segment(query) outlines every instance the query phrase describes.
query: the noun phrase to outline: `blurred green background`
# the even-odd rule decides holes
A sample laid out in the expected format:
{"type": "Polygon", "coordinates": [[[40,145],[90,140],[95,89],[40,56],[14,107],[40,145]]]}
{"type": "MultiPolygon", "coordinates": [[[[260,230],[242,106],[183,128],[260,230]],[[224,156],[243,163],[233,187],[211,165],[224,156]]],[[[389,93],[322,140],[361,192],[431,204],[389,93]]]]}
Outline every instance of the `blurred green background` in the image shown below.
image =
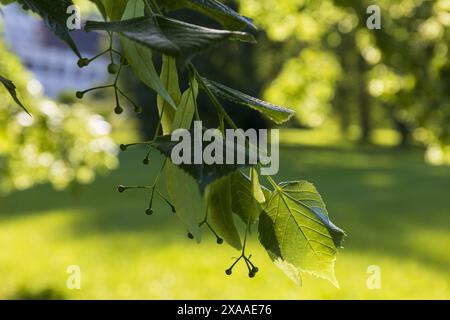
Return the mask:
{"type": "MultiPolygon", "coordinates": [[[[249,248],[260,271],[255,279],[249,279],[243,267],[228,278],[224,271],[239,253],[208,238],[199,245],[187,239],[185,231],[164,203],[156,203],[154,216],[144,215],[148,199],[146,192],[116,193],[117,184],[146,185],[154,178],[162,160],[156,151],[151,154],[152,166],[141,165],[146,149],[136,149],[117,156],[117,144],[137,141],[151,134],[155,124],[155,97],[130,74],[122,81],[146,109],[142,115],[112,116],[111,95],[97,95],[81,104],[64,94],[50,106],[63,121],[54,122],[55,112],[49,112],[49,100],[30,91],[31,76],[2,42],[0,56],[0,74],[14,80],[24,100],[34,114],[34,123],[28,123],[4,90],[0,89],[0,204],[0,298],[45,299],[441,299],[450,298],[450,71],[449,52],[450,0],[426,1],[377,1],[382,10],[382,30],[368,30],[365,23],[368,1],[241,0],[226,2],[254,20],[261,30],[257,32],[258,46],[232,44],[194,61],[203,75],[243,91],[292,108],[297,112],[296,118],[282,128],[281,169],[276,181],[302,179],[313,181],[324,198],[333,221],[348,233],[344,249],[339,252],[336,269],[340,290],[323,280],[305,275],[303,287],[297,287],[274,266],[266,253],[257,243],[257,231],[253,234],[249,248]],[[66,285],[69,265],[80,265],[83,285],[80,290],[69,290],[66,285]],[[367,287],[368,267],[373,265],[381,267],[381,290],[371,290],[367,287]],[[111,129],[100,132],[85,127],[92,119],[111,129]]],[[[271,125],[257,113],[226,103],[227,109],[243,128],[262,128],[271,125]]],[[[199,98],[200,111],[210,126],[216,125],[213,111],[204,96],[199,98]]],[[[209,20],[189,12],[175,12],[173,16],[200,24],[214,26],[209,20]]]]}
{"type": "MultiPolygon", "coordinates": [[[[145,150],[123,154],[120,168],[114,173],[76,192],[55,192],[46,186],[15,194],[1,201],[0,241],[3,245],[0,256],[0,298],[177,299],[408,299],[450,299],[450,275],[448,193],[450,186],[450,173],[448,169],[428,167],[423,160],[422,150],[395,150],[388,148],[367,147],[362,150],[353,147],[315,146],[302,146],[283,147],[281,178],[296,177],[306,178],[317,185],[327,203],[331,215],[349,234],[336,262],[336,271],[341,288],[337,289],[326,281],[305,275],[302,288],[297,286],[284,276],[272,263],[253,235],[249,249],[261,271],[254,280],[248,278],[243,266],[239,266],[231,277],[225,275],[225,270],[239,253],[225,246],[220,246],[211,238],[198,245],[187,238],[185,231],[167,207],[161,203],[157,204],[155,216],[144,215],[148,196],[139,192],[123,194],[117,193],[115,186],[122,183],[146,183],[155,173],[156,164],[143,173],[138,164],[145,150]],[[66,268],[70,265],[80,265],[82,274],[82,290],[68,290],[66,268]],[[366,269],[371,265],[381,266],[381,290],[369,290],[365,284],[369,276],[366,269]]],[[[153,161],[159,164],[160,159],[154,156],[153,161]]]]}

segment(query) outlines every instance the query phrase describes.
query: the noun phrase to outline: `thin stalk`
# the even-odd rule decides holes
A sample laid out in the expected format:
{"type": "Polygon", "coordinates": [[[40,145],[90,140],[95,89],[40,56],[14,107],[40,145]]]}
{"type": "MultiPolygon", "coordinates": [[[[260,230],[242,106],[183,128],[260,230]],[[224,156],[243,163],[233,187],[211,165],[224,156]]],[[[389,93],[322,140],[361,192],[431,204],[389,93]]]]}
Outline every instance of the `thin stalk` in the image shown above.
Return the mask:
{"type": "Polygon", "coordinates": [[[204,89],[207,94],[213,105],[216,109],[219,114],[224,117],[225,121],[235,130],[239,130],[237,126],[232,119],[228,114],[222,105],[211,90],[207,87],[194,65],[190,62],[189,61],[188,66],[191,69],[200,85],[204,89]]]}

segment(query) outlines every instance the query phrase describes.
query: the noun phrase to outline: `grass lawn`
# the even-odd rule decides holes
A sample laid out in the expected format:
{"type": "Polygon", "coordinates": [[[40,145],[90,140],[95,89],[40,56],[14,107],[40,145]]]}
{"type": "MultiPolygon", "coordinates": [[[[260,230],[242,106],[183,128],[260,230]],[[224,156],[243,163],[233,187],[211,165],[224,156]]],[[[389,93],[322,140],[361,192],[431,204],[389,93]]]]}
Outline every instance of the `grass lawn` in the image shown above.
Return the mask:
{"type": "Polygon", "coordinates": [[[148,184],[159,165],[158,158],[154,159],[155,165],[146,169],[141,167],[142,150],[132,151],[123,154],[121,168],[108,176],[100,178],[94,184],[71,191],[56,192],[46,185],[0,199],[0,299],[8,298],[167,299],[361,299],[450,298],[450,168],[431,167],[424,164],[422,150],[399,150],[383,148],[356,149],[347,146],[338,147],[283,147],[279,180],[292,179],[306,179],[315,183],[327,203],[332,220],[348,232],[344,250],[339,253],[336,268],[340,290],[323,280],[305,275],[302,287],[298,287],[273,265],[254,235],[249,247],[254,261],[261,269],[255,279],[249,279],[242,265],[229,278],[223,273],[238,253],[225,246],[218,246],[211,238],[199,245],[187,239],[185,231],[167,207],[161,203],[157,204],[154,216],[146,216],[147,196],[140,191],[118,194],[115,188],[119,184],[148,184]],[[67,275],[66,270],[68,265],[80,265],[82,274],[82,290],[69,290],[66,286],[67,275]],[[369,290],[366,285],[367,267],[374,264],[381,268],[381,290],[369,290]]]}

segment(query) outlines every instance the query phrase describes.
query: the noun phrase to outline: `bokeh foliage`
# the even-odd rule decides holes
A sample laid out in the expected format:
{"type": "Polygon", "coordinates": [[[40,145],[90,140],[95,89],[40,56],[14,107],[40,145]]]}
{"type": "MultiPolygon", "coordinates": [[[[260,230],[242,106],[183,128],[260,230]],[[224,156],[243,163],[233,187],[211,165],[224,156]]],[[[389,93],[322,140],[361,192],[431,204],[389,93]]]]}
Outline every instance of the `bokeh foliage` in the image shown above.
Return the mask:
{"type": "MultiPolygon", "coordinates": [[[[78,103],[66,104],[50,100],[42,96],[40,92],[40,85],[24,68],[16,56],[12,54],[4,43],[0,41],[0,74],[9,79],[13,79],[21,100],[30,112],[31,116],[18,107],[4,87],[0,87],[0,192],[8,192],[27,189],[38,183],[50,183],[57,189],[65,188],[75,183],[91,183],[98,172],[106,172],[117,167],[118,163],[117,155],[118,151],[118,146],[114,139],[112,131],[127,132],[126,137],[132,137],[136,134],[131,123],[127,124],[122,120],[114,119],[107,115],[102,115],[94,112],[93,107],[78,103]]],[[[97,101],[96,106],[101,110],[104,103],[97,101]]]]}
{"type": "MultiPolygon", "coordinates": [[[[433,164],[450,164],[449,142],[450,134],[450,64],[449,59],[450,27],[450,0],[426,1],[396,1],[382,0],[375,3],[367,1],[326,0],[322,1],[304,0],[240,0],[241,12],[256,17],[256,23],[264,28],[272,41],[287,43],[282,48],[292,56],[278,72],[276,79],[267,87],[266,97],[289,105],[296,109],[299,121],[304,125],[313,127],[328,125],[332,122],[338,122],[345,134],[357,127],[360,134],[360,139],[365,142],[371,141],[372,129],[389,126],[397,130],[402,138],[401,143],[405,145],[415,141],[428,146],[427,157],[433,164]],[[381,8],[382,30],[369,30],[366,25],[367,8],[374,3],[381,8]]],[[[270,65],[270,60],[264,63],[270,65]]]]}

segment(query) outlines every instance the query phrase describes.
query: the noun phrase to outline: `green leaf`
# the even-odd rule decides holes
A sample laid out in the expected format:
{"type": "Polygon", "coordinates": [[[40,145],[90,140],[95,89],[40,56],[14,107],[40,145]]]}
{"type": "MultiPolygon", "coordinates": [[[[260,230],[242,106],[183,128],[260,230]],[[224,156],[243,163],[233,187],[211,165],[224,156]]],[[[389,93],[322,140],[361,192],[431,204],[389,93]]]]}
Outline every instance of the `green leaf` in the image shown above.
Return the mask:
{"type": "Polygon", "coordinates": [[[102,30],[116,33],[147,47],[165,54],[179,58],[183,58],[187,60],[198,54],[206,51],[228,40],[237,40],[249,42],[254,42],[254,37],[248,33],[233,31],[219,30],[207,28],[164,17],[159,15],[151,17],[143,17],[130,19],[117,22],[101,22],[87,21],[85,31],[102,30]]]}
{"type": "MultiPolygon", "coordinates": [[[[163,55],[162,59],[161,82],[176,105],[180,104],[182,95],[179,86],[179,81],[177,67],[175,59],[169,56],[163,55]]],[[[157,103],[160,116],[162,116],[161,122],[164,135],[171,133],[171,127],[175,117],[176,110],[159,94],[157,98],[157,103]]]]}
{"type": "Polygon", "coordinates": [[[198,86],[197,82],[194,78],[191,82],[191,86],[184,92],[181,98],[181,101],[177,110],[175,116],[172,126],[172,130],[179,129],[190,129],[194,117],[196,106],[196,101],[198,93],[198,86]]]}
{"type": "Polygon", "coordinates": [[[62,40],[67,43],[77,56],[81,58],[81,55],[77,47],[70,34],[70,32],[67,26],[67,21],[70,16],[67,12],[67,8],[75,4],[70,0],[61,0],[57,1],[53,0],[21,0],[21,2],[29,7],[33,11],[41,16],[48,27],[57,36],[62,40]]]}
{"type": "Polygon", "coordinates": [[[241,15],[232,9],[217,0],[157,0],[157,3],[165,10],[176,10],[185,8],[197,11],[215,20],[224,26],[225,28],[233,30],[240,30],[249,27],[255,29],[256,28],[250,19],[241,15]]]}
{"type": "Polygon", "coordinates": [[[108,17],[108,14],[105,6],[102,0],[89,0],[92,2],[96,5],[102,16],[106,21],[108,17]]]}
{"type": "Polygon", "coordinates": [[[279,266],[292,278],[299,276],[299,271],[309,273],[328,280],[338,287],[334,271],[334,266],[338,247],[340,247],[345,233],[329,220],[325,205],[320,195],[311,183],[304,181],[298,182],[288,182],[280,184],[272,194],[266,205],[265,212],[261,215],[259,225],[260,240],[274,262],[279,266]]]}
{"type": "Polygon", "coordinates": [[[194,179],[178,167],[170,162],[167,162],[166,167],[166,178],[167,190],[171,200],[176,209],[177,215],[187,228],[199,243],[201,240],[201,234],[198,222],[200,218],[204,214],[206,210],[203,198],[194,179]]]}
{"type": "Polygon", "coordinates": [[[206,199],[208,211],[208,222],[218,235],[226,241],[230,245],[238,250],[242,248],[241,240],[233,219],[232,211],[231,190],[231,182],[230,177],[225,177],[219,180],[218,180],[209,186],[206,193],[206,199]]]}
{"type": "MultiPolygon", "coordinates": [[[[125,52],[125,54],[134,72],[143,83],[153,90],[169,104],[171,110],[166,110],[167,114],[173,113],[176,108],[176,104],[167,90],[166,87],[161,80],[154,66],[152,58],[152,51],[147,47],[141,45],[121,35],[120,39],[125,52]]],[[[123,19],[138,17],[144,15],[144,5],[142,0],[130,0],[123,15],[123,19]]]]}
{"type": "Polygon", "coordinates": [[[0,3],[4,5],[6,5],[16,1],[17,0],[0,0],[0,3]]]}
{"type": "MultiPolygon", "coordinates": [[[[201,164],[194,164],[194,158],[193,160],[194,152],[193,140],[192,138],[190,151],[192,158],[190,164],[182,164],[178,166],[195,179],[197,182],[201,192],[203,193],[208,185],[222,177],[227,176],[241,168],[249,166],[245,164],[205,164],[204,160],[201,164]]],[[[164,155],[171,159],[172,151],[179,143],[178,141],[171,141],[172,135],[165,135],[156,138],[150,145],[159,150],[164,155]]],[[[191,129],[189,133],[191,137],[194,137],[194,133],[191,129]]],[[[202,151],[205,151],[206,144],[202,144],[202,151]]],[[[226,155],[226,146],[224,146],[223,154],[226,155]]],[[[234,150],[237,150],[237,144],[235,140],[234,150]]],[[[248,148],[244,152],[249,153],[248,148]]]]}
{"type": "Polygon", "coordinates": [[[290,119],[295,113],[295,112],[289,109],[271,104],[271,103],[255,98],[231,88],[227,87],[223,85],[208,79],[202,78],[206,86],[217,96],[223,99],[228,100],[234,103],[244,105],[249,107],[260,112],[278,124],[284,123],[290,119]]]}
{"type": "MultiPolygon", "coordinates": [[[[96,0],[96,2],[102,2],[105,11],[110,20],[120,20],[122,16],[123,15],[128,2],[130,2],[133,0],[96,0]]],[[[143,0],[139,0],[140,3],[143,0]]]]}
{"type": "Polygon", "coordinates": [[[252,183],[251,179],[246,176],[241,172],[237,171],[231,175],[232,204],[232,211],[241,218],[241,219],[245,224],[249,223],[251,225],[258,219],[262,211],[261,207],[256,200],[253,193],[252,183]]]}
{"type": "Polygon", "coordinates": [[[261,185],[260,185],[258,173],[256,168],[252,167],[250,170],[251,174],[252,194],[253,198],[260,204],[265,203],[266,201],[261,185]]]}
{"type": "Polygon", "coordinates": [[[13,99],[24,111],[30,115],[30,114],[28,111],[18,98],[17,95],[16,88],[13,82],[1,76],[0,77],[0,82],[2,83],[13,99]]]}

